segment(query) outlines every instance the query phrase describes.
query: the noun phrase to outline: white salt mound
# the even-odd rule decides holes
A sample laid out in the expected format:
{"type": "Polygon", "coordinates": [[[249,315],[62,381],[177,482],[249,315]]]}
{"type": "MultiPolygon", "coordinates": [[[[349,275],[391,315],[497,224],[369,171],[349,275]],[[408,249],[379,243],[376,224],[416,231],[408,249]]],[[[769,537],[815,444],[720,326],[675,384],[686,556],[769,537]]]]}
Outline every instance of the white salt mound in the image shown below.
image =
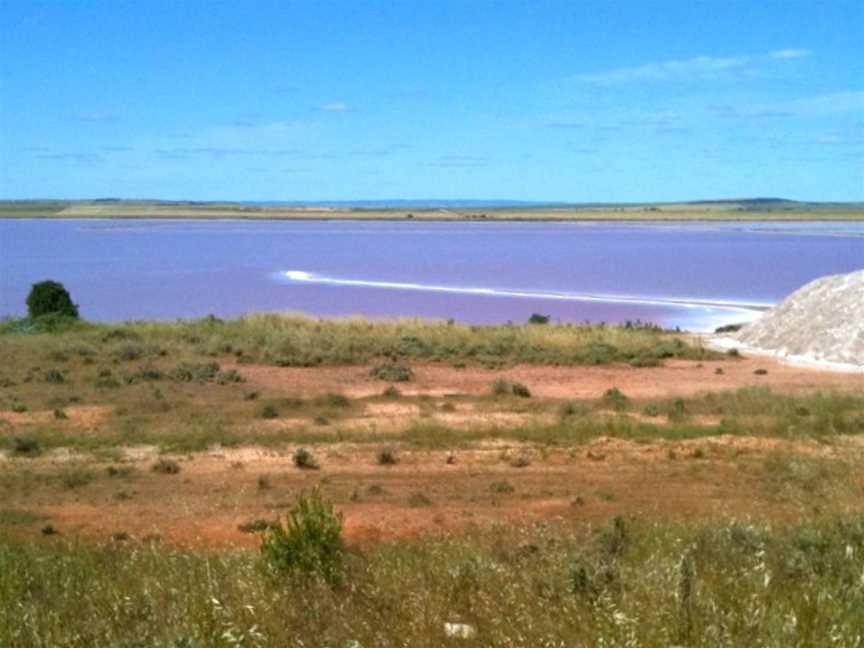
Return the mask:
{"type": "Polygon", "coordinates": [[[811,361],[864,367],[864,269],[848,274],[822,277],[802,287],[758,319],[742,328],[734,337],[742,345],[751,349],[771,352],[779,356],[792,356],[811,361]]]}

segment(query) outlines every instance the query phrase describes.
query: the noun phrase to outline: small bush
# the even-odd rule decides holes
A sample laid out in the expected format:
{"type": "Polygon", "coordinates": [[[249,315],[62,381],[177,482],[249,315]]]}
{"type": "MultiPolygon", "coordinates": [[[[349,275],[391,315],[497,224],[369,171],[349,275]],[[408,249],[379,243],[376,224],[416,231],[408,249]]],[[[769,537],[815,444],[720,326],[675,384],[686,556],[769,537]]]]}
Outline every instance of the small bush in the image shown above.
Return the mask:
{"type": "Polygon", "coordinates": [[[64,410],[61,408],[57,408],[55,409],[54,410],[53,415],[56,420],[63,420],[68,419],[68,417],[64,410]]]}
{"type": "Polygon", "coordinates": [[[243,533],[248,533],[263,532],[277,523],[262,518],[258,518],[239,525],[238,526],[238,530],[243,533]]]}
{"type": "Polygon", "coordinates": [[[268,490],[272,488],[272,484],[271,477],[267,474],[262,474],[257,477],[257,486],[258,490],[268,490]]]}
{"type": "Polygon", "coordinates": [[[22,413],[27,412],[28,408],[25,404],[19,401],[17,401],[12,403],[11,410],[16,413],[22,413]]]}
{"type": "Polygon", "coordinates": [[[721,367],[717,367],[714,372],[716,376],[717,375],[724,375],[725,373],[724,369],[721,367]]]}
{"type": "Polygon", "coordinates": [[[252,401],[257,400],[259,394],[258,392],[253,390],[248,392],[244,394],[243,398],[247,401],[252,401]]]}
{"type": "Polygon", "coordinates": [[[644,353],[633,357],[629,361],[629,366],[636,368],[648,368],[659,367],[663,365],[662,359],[648,353],[644,353]]]}
{"type": "Polygon", "coordinates": [[[521,383],[515,382],[517,383],[513,383],[511,388],[513,395],[522,398],[531,398],[531,393],[527,386],[521,383]]]}
{"type": "Polygon", "coordinates": [[[330,425],[330,421],[327,417],[322,415],[314,416],[313,423],[316,425],[321,426],[325,426],[330,425]]]}
{"type": "Polygon", "coordinates": [[[715,333],[719,334],[726,333],[730,333],[739,331],[743,326],[740,324],[732,324],[728,325],[725,325],[715,328],[715,333]]]}
{"type": "Polygon", "coordinates": [[[515,492],[515,487],[509,482],[505,480],[495,481],[490,484],[490,489],[493,493],[500,494],[507,494],[515,492]]]}
{"type": "Polygon", "coordinates": [[[512,459],[510,462],[511,467],[517,468],[521,468],[529,466],[531,462],[529,458],[523,454],[512,459]]]}
{"type": "Polygon", "coordinates": [[[726,355],[729,357],[736,357],[736,358],[741,356],[740,351],[736,348],[731,348],[726,351],[726,355]]]}
{"type": "Polygon", "coordinates": [[[370,372],[370,376],[376,379],[391,382],[406,382],[413,381],[415,376],[413,371],[407,366],[394,362],[390,362],[375,366],[370,372]]]}
{"type": "Polygon", "coordinates": [[[386,398],[393,399],[397,399],[401,397],[401,393],[395,386],[391,385],[386,388],[381,394],[386,398]]]}
{"type": "Polygon", "coordinates": [[[62,485],[65,489],[70,490],[84,486],[88,484],[95,478],[91,471],[78,467],[72,467],[64,470],[60,475],[60,480],[62,485]]]}
{"type": "Polygon", "coordinates": [[[259,409],[257,416],[263,419],[273,419],[278,418],[279,414],[278,410],[274,405],[270,404],[266,404],[259,409]]]}
{"type": "Polygon", "coordinates": [[[654,403],[649,403],[643,408],[642,413],[644,416],[651,417],[655,417],[659,416],[660,412],[659,407],[654,403]]]}
{"type": "Polygon", "coordinates": [[[351,406],[351,402],[349,398],[342,394],[336,393],[329,393],[315,400],[317,405],[334,408],[348,408],[351,406]]]}
{"type": "Polygon", "coordinates": [[[245,382],[245,380],[234,368],[226,371],[219,371],[215,376],[215,382],[220,385],[245,382]]]}
{"type": "Polygon", "coordinates": [[[380,465],[394,465],[398,463],[398,457],[395,450],[391,447],[386,447],[379,450],[377,454],[377,463],[380,465]]]}
{"type": "Polygon", "coordinates": [[[528,323],[534,325],[547,325],[550,321],[550,316],[538,313],[533,313],[528,319],[528,323]]]}
{"type": "Polygon", "coordinates": [[[155,473],[172,475],[180,473],[180,465],[174,460],[166,458],[160,458],[157,462],[152,465],[151,470],[155,473]]]}
{"type": "Polygon", "coordinates": [[[27,298],[28,316],[32,319],[48,315],[59,315],[75,319],[79,317],[78,307],[72,302],[70,294],[62,284],[56,281],[46,280],[32,285],[31,290],[27,298]]]}
{"type": "Polygon", "coordinates": [[[629,398],[621,391],[616,387],[612,387],[603,394],[602,401],[603,405],[617,411],[622,411],[627,409],[629,405],[629,398]]]}
{"type": "Polygon", "coordinates": [[[558,407],[558,415],[562,418],[568,418],[578,416],[586,416],[588,413],[588,408],[584,405],[575,401],[566,401],[558,407]]]}
{"type": "Polygon", "coordinates": [[[60,384],[65,382],[65,378],[64,374],[60,371],[56,369],[49,369],[44,373],[43,378],[45,382],[53,384],[60,384]]]}
{"type": "Polygon", "coordinates": [[[13,439],[12,446],[13,452],[18,455],[35,456],[41,453],[41,447],[39,442],[37,439],[25,437],[17,437],[13,439]]]}
{"type": "Polygon", "coordinates": [[[754,371],[755,376],[756,375],[767,375],[768,373],[769,372],[765,369],[763,368],[759,368],[754,371]]]}
{"type": "Polygon", "coordinates": [[[131,466],[115,466],[114,465],[106,467],[106,473],[109,477],[116,478],[128,478],[132,476],[135,472],[135,468],[131,466]]]}
{"type": "Polygon", "coordinates": [[[688,414],[684,400],[680,398],[675,398],[668,407],[667,415],[670,421],[680,421],[686,418],[688,414]]]}
{"type": "Polygon", "coordinates": [[[415,492],[409,497],[408,501],[408,505],[413,508],[432,506],[432,500],[428,496],[421,492],[415,492]]]}
{"type": "Polygon", "coordinates": [[[127,342],[116,348],[113,354],[115,359],[126,362],[138,360],[144,355],[145,351],[142,345],[136,342],[127,342]]]}
{"type": "Polygon", "coordinates": [[[296,577],[321,577],[328,583],[335,584],[341,580],[346,552],[342,538],[343,517],[334,510],[333,506],[322,499],[318,490],[310,494],[301,496],[296,505],[289,513],[284,523],[275,524],[265,529],[261,547],[262,555],[266,565],[276,573],[284,573],[296,577]]]}
{"type": "Polygon", "coordinates": [[[518,397],[527,398],[531,397],[531,393],[527,386],[518,382],[512,382],[502,378],[498,378],[491,384],[491,392],[493,396],[503,396],[514,395],[518,397]]]}
{"type": "Polygon", "coordinates": [[[304,448],[298,448],[293,455],[293,462],[296,467],[302,469],[316,470],[320,468],[319,463],[311,452],[304,448]]]}

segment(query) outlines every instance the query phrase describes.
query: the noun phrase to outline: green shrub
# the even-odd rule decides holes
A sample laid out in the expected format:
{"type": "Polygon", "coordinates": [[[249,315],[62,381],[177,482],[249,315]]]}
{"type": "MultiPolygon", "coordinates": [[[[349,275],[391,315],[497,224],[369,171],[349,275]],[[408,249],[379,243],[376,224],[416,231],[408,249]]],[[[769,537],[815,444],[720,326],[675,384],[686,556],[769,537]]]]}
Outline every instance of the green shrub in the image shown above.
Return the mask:
{"type": "Polygon", "coordinates": [[[65,382],[65,378],[64,374],[60,371],[56,369],[49,369],[44,373],[43,378],[45,382],[53,384],[60,384],[65,382]]]}
{"type": "Polygon", "coordinates": [[[511,385],[511,390],[514,395],[521,398],[531,398],[531,393],[527,386],[522,383],[516,382],[511,385]]]}
{"type": "Polygon", "coordinates": [[[252,533],[264,531],[277,523],[262,518],[258,518],[238,525],[238,530],[243,533],[252,533]]]}
{"type": "Polygon", "coordinates": [[[61,283],[49,280],[33,284],[26,301],[28,309],[28,316],[33,319],[48,315],[59,315],[75,319],[79,317],[78,307],[72,302],[70,294],[61,283]]]}
{"type": "Polygon", "coordinates": [[[544,325],[550,323],[550,316],[538,313],[533,313],[528,319],[528,323],[534,325],[544,325]]]}
{"type": "Polygon", "coordinates": [[[62,485],[65,489],[70,490],[84,486],[90,483],[94,478],[94,474],[90,471],[82,467],[70,467],[63,470],[59,475],[62,485]]]}
{"type": "Polygon", "coordinates": [[[491,392],[493,396],[502,396],[513,395],[524,398],[530,398],[531,393],[527,386],[522,383],[510,381],[502,378],[498,378],[491,384],[491,392]]]}
{"type": "Polygon", "coordinates": [[[152,471],[161,474],[168,474],[172,475],[180,473],[180,465],[174,460],[166,458],[161,458],[156,462],[155,462],[151,468],[152,471]]]}
{"type": "Polygon", "coordinates": [[[643,408],[642,413],[644,416],[651,417],[655,417],[659,416],[660,412],[659,407],[654,403],[649,403],[643,408]]]}
{"type": "Polygon", "coordinates": [[[490,484],[490,489],[493,493],[500,494],[507,494],[515,492],[515,488],[509,481],[503,480],[499,481],[495,481],[490,484]]]}
{"type": "Polygon", "coordinates": [[[627,409],[629,405],[629,398],[620,390],[616,387],[612,387],[603,394],[602,401],[603,405],[617,411],[622,411],[627,409]]]}
{"type": "Polygon", "coordinates": [[[402,394],[394,385],[390,385],[382,392],[382,396],[386,398],[392,399],[396,399],[400,398],[402,394]]]}
{"type": "Polygon", "coordinates": [[[398,457],[395,450],[391,447],[380,448],[377,454],[377,463],[380,465],[394,465],[398,463],[398,457]]]}
{"type": "Polygon", "coordinates": [[[297,449],[293,455],[293,463],[297,468],[304,469],[316,470],[320,468],[320,465],[312,453],[303,447],[297,449]]]}
{"type": "Polygon", "coordinates": [[[274,524],[265,530],[261,547],[264,562],[273,572],[305,577],[316,576],[331,584],[341,581],[346,553],[341,534],[343,522],[342,516],[334,510],[332,504],[325,502],[317,490],[300,497],[295,507],[291,510],[283,523],[274,524]]]}
{"type": "Polygon", "coordinates": [[[336,393],[329,393],[315,400],[316,405],[334,408],[348,408],[351,406],[351,402],[349,398],[342,394],[336,393]]]}
{"type": "Polygon", "coordinates": [[[414,492],[408,499],[408,505],[413,508],[432,506],[432,500],[428,496],[421,492],[414,492]]]}
{"type": "Polygon", "coordinates": [[[578,417],[584,416],[588,414],[589,410],[584,404],[574,401],[566,401],[559,406],[558,414],[561,418],[578,417]]]}
{"type": "Polygon", "coordinates": [[[279,414],[278,410],[274,405],[270,404],[264,404],[258,411],[258,417],[264,419],[273,419],[278,418],[279,414]]]}
{"type": "Polygon", "coordinates": [[[39,442],[37,439],[26,437],[16,437],[13,439],[12,446],[13,452],[18,455],[36,456],[41,453],[41,447],[39,442]]]}
{"type": "Polygon", "coordinates": [[[68,419],[68,417],[64,410],[61,408],[55,408],[53,414],[54,418],[57,420],[63,420],[68,419]]]}
{"type": "Polygon", "coordinates": [[[415,374],[408,366],[393,362],[389,362],[375,366],[370,372],[370,377],[380,380],[391,382],[408,382],[414,380],[415,374]]]}

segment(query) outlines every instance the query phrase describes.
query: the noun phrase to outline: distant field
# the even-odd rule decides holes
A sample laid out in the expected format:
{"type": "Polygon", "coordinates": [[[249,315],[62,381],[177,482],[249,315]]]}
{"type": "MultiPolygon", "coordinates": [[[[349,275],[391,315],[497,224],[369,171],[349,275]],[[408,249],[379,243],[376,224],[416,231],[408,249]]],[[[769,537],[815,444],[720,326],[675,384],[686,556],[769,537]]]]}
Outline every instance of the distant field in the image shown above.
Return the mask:
{"type": "Polygon", "coordinates": [[[0,218],[138,218],[267,219],[437,220],[494,221],[565,221],[569,220],[602,221],[634,220],[659,221],[713,220],[720,221],[864,221],[864,204],[846,204],[800,203],[790,201],[761,201],[619,205],[508,207],[373,208],[309,206],[272,206],[237,203],[202,203],[143,201],[0,201],[0,218]]]}

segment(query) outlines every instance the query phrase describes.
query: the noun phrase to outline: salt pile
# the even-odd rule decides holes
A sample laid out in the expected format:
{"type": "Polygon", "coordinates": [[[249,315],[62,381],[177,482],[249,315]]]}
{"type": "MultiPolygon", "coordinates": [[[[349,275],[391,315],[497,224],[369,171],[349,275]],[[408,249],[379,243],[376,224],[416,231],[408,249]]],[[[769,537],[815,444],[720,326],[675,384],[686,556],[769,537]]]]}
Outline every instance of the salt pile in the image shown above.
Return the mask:
{"type": "Polygon", "coordinates": [[[802,287],[757,320],[745,326],[733,337],[742,347],[804,362],[831,365],[844,365],[848,368],[864,369],[864,269],[847,274],[822,277],[802,287]]]}

